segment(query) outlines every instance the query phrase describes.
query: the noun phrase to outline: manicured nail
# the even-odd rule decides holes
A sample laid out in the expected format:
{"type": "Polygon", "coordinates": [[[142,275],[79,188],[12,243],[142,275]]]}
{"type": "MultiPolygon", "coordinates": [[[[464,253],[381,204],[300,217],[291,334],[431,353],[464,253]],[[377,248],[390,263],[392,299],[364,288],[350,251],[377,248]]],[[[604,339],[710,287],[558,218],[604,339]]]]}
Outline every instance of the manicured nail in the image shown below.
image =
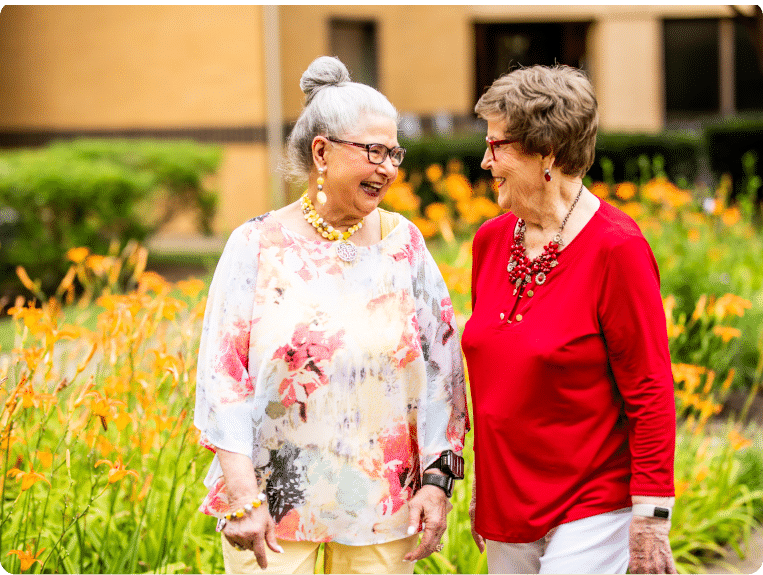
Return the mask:
{"type": "Polygon", "coordinates": [[[408,535],[412,535],[416,532],[416,528],[413,526],[409,526],[407,532],[408,535]]]}
{"type": "Polygon", "coordinates": [[[284,549],[279,545],[277,545],[276,548],[277,552],[280,553],[285,553],[284,549]]]}

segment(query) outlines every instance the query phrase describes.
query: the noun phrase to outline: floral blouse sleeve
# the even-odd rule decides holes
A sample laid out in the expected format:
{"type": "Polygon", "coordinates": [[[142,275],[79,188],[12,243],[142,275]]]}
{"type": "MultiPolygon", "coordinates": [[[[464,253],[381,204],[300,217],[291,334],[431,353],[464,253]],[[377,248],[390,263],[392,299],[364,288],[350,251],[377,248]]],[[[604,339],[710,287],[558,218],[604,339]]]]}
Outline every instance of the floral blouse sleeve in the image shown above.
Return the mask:
{"type": "Polygon", "coordinates": [[[201,431],[201,444],[213,451],[218,448],[252,457],[253,434],[252,417],[255,382],[248,365],[254,294],[258,269],[258,237],[254,227],[245,225],[232,232],[217,266],[209,291],[199,351],[196,395],[195,424],[201,431]]]}
{"type": "Polygon", "coordinates": [[[418,229],[411,225],[411,243],[418,256],[413,270],[416,274],[413,278],[413,286],[422,352],[426,364],[427,376],[426,407],[420,421],[420,426],[425,424],[425,431],[419,446],[422,471],[435,461],[443,451],[451,450],[460,455],[463,449],[466,433],[470,428],[466,403],[465,380],[458,328],[456,324],[453,306],[444,280],[418,229]]]}

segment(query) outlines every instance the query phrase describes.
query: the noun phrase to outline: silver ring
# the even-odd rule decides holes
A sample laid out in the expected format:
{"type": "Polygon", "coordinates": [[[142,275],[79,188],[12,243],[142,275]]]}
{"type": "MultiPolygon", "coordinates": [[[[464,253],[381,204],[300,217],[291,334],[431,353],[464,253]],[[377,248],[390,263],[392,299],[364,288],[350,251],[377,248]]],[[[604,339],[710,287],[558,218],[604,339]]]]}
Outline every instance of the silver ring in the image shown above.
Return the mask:
{"type": "Polygon", "coordinates": [[[445,546],[441,543],[440,543],[435,547],[435,551],[437,552],[441,552],[444,547],[445,546]]]}

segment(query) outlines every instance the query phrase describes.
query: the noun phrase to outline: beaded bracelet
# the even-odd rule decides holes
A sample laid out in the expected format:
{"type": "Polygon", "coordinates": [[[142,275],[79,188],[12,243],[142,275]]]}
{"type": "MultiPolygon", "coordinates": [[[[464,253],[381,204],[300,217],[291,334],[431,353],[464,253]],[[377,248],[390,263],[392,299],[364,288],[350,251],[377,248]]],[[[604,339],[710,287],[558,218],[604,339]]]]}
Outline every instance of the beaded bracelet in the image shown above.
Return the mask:
{"type": "Polygon", "coordinates": [[[232,512],[230,512],[224,515],[225,520],[228,521],[235,517],[236,518],[240,518],[244,516],[244,514],[250,512],[254,509],[259,507],[266,499],[265,493],[260,492],[255,500],[232,512]]]}

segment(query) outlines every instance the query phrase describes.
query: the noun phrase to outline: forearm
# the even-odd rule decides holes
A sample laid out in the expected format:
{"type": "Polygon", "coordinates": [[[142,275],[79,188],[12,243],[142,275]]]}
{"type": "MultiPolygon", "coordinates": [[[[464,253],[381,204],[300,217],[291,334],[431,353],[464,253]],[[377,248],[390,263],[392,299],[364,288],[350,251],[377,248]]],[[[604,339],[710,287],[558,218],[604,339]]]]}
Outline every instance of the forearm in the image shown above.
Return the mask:
{"type": "Polygon", "coordinates": [[[257,479],[251,459],[244,455],[217,448],[216,453],[224,475],[226,488],[229,500],[233,504],[238,501],[251,501],[255,499],[260,491],[257,479]]]}

